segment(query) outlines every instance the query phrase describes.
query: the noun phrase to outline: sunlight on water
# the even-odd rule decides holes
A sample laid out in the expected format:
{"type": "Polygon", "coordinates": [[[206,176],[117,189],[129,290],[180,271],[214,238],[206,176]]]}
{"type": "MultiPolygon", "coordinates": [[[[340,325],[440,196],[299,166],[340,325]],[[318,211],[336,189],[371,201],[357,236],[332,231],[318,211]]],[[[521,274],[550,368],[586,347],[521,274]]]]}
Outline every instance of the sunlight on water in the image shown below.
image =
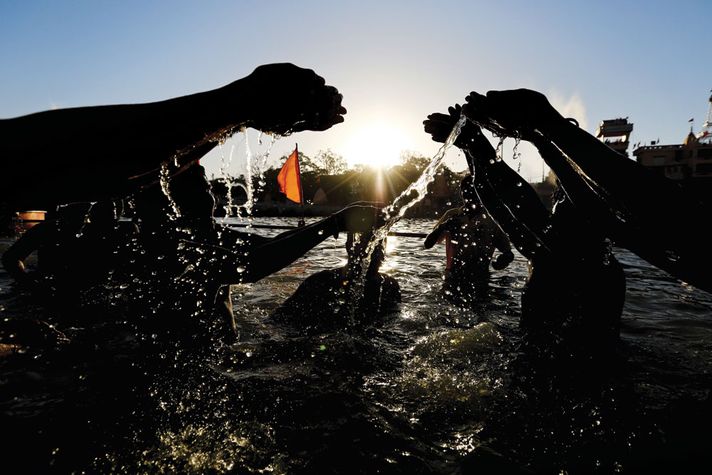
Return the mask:
{"type": "Polygon", "coordinates": [[[367,246],[366,251],[361,263],[356,264],[357,268],[351,281],[351,285],[347,292],[347,300],[350,305],[349,324],[353,325],[356,321],[356,314],[364,294],[363,290],[365,285],[366,272],[370,264],[375,250],[386,238],[392,227],[405,215],[406,211],[425,197],[428,185],[434,181],[437,172],[445,157],[445,153],[454,143],[467,119],[465,115],[461,116],[451,131],[445,142],[434,156],[429,164],[416,181],[410,184],[384,211],[386,221],[383,225],[375,230],[367,246]]]}
{"type": "Polygon", "coordinates": [[[395,224],[403,217],[407,210],[416,204],[426,196],[428,185],[434,181],[437,172],[444,159],[446,151],[452,146],[459,135],[463,125],[467,119],[463,114],[453,128],[444,144],[440,148],[417,180],[410,185],[384,210],[386,221],[383,226],[377,229],[367,248],[367,259],[370,259],[373,251],[380,242],[387,237],[388,233],[395,224]]]}

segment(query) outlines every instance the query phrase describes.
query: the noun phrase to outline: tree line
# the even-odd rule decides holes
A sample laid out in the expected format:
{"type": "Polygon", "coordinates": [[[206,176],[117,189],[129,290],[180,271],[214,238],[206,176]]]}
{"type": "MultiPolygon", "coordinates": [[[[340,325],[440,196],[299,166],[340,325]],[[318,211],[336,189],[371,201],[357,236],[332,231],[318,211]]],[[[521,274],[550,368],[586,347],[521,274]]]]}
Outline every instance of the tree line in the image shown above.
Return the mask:
{"type": "MultiPolygon", "coordinates": [[[[386,170],[381,170],[365,166],[358,166],[349,170],[343,157],[328,149],[319,151],[313,158],[299,151],[302,187],[308,213],[327,213],[334,208],[340,208],[359,201],[390,203],[412,183],[417,180],[430,162],[429,158],[413,152],[405,152],[401,157],[401,163],[386,170]]],[[[448,209],[461,204],[459,189],[459,184],[464,174],[454,172],[446,166],[442,166],[435,179],[429,186],[427,196],[408,211],[410,217],[434,217],[448,209]]],[[[279,190],[277,176],[288,156],[282,156],[279,165],[265,170],[261,175],[252,177],[254,196],[254,215],[289,215],[305,211],[290,203],[279,190]]],[[[224,209],[230,185],[232,202],[238,208],[247,201],[245,176],[241,176],[233,180],[228,177],[218,177],[211,180],[212,190],[219,204],[218,209],[224,209]]]]}

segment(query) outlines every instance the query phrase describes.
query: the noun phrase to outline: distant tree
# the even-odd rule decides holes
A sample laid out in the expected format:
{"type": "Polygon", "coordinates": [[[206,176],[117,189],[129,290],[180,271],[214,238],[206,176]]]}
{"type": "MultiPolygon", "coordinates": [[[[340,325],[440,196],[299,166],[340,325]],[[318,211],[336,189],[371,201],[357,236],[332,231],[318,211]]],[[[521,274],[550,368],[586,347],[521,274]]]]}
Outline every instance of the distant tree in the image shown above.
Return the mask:
{"type": "MultiPolygon", "coordinates": [[[[301,152],[298,152],[298,156],[300,168],[301,173],[315,171],[319,172],[319,166],[314,162],[312,158],[301,152]]],[[[281,167],[285,162],[289,156],[284,155],[280,160],[278,169],[281,169],[281,167]]]]}
{"type": "Polygon", "coordinates": [[[400,158],[403,166],[417,170],[419,172],[423,171],[431,162],[430,158],[426,157],[419,153],[410,151],[405,151],[401,153],[400,158]]]}
{"type": "Polygon", "coordinates": [[[312,161],[323,173],[321,174],[332,175],[339,174],[345,172],[347,168],[346,160],[340,155],[335,153],[329,149],[324,150],[320,150],[312,161]]]}

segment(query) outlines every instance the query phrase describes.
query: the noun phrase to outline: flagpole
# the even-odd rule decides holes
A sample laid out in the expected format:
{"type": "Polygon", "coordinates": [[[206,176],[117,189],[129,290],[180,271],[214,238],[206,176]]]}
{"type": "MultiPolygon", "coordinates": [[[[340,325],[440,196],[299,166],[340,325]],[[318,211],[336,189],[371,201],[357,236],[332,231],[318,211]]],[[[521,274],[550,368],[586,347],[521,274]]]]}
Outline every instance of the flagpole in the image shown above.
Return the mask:
{"type": "Polygon", "coordinates": [[[305,225],[305,217],[304,200],[302,184],[301,175],[301,166],[299,160],[298,145],[299,144],[295,143],[295,150],[297,161],[296,159],[297,169],[297,176],[299,189],[300,199],[301,217],[298,222],[298,226],[300,227],[305,225]]]}

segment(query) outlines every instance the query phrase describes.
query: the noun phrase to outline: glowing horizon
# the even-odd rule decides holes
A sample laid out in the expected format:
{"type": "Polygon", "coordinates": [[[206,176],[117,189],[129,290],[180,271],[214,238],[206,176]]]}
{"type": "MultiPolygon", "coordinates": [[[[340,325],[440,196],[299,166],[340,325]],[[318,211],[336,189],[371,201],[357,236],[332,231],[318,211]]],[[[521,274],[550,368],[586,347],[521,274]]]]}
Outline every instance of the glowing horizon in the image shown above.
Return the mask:
{"type": "Polygon", "coordinates": [[[338,147],[347,164],[348,168],[353,168],[359,165],[380,169],[386,169],[401,163],[401,154],[411,148],[414,141],[402,128],[383,121],[379,121],[356,129],[345,141],[342,147],[338,147]]]}

